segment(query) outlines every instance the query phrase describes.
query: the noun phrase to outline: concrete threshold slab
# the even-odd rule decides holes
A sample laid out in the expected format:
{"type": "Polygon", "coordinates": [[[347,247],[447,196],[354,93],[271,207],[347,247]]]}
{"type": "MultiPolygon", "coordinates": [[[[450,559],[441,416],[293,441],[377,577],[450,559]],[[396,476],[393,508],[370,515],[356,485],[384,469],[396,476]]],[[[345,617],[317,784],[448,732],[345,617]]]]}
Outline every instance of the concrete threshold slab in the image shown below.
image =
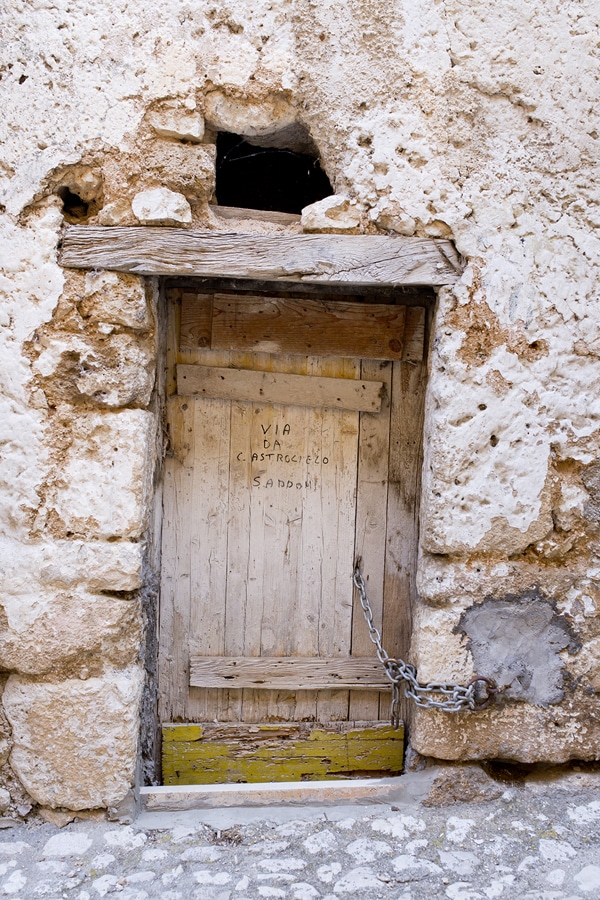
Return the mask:
{"type": "MultiPolygon", "coordinates": [[[[338,806],[348,804],[368,804],[391,803],[401,800],[413,800],[413,779],[406,775],[396,777],[349,780],[345,781],[333,780],[313,782],[296,782],[148,787],[140,788],[141,809],[150,812],[239,807],[302,806],[338,806]]],[[[427,792],[431,778],[427,778],[422,786],[423,794],[427,792]]]]}

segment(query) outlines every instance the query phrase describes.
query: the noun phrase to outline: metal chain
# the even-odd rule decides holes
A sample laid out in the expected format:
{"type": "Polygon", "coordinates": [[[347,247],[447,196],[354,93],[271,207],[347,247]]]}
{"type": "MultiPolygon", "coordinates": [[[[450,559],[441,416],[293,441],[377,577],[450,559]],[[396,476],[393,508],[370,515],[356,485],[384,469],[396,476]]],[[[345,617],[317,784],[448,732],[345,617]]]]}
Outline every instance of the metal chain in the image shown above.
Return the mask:
{"type": "Polygon", "coordinates": [[[384,668],[387,677],[392,684],[391,721],[393,727],[398,729],[400,722],[400,683],[405,682],[404,696],[413,700],[418,707],[454,712],[465,710],[477,711],[486,708],[498,691],[497,685],[493,680],[483,676],[477,676],[466,686],[437,682],[430,682],[423,685],[418,682],[416,669],[413,665],[389,656],[383,648],[380,631],[375,627],[373,612],[367,596],[365,581],[360,569],[361,559],[356,560],[353,578],[353,582],[359,593],[360,602],[369,631],[370,640],[375,646],[377,656],[384,668]]]}

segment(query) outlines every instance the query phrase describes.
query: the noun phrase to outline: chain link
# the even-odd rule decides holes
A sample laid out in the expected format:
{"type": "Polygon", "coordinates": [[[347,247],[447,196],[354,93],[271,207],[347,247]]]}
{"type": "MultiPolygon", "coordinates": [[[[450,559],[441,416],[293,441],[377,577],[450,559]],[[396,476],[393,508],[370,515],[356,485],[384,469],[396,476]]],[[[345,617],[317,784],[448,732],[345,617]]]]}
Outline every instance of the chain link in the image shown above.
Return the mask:
{"type": "Polygon", "coordinates": [[[390,715],[392,726],[398,729],[400,722],[400,683],[405,682],[404,694],[422,708],[442,710],[446,712],[456,712],[464,710],[480,710],[486,708],[498,691],[496,684],[493,680],[483,676],[477,676],[466,686],[437,682],[430,682],[423,685],[418,682],[416,669],[413,665],[389,656],[383,648],[380,631],[375,627],[373,612],[367,596],[365,581],[360,569],[360,557],[356,562],[352,581],[358,591],[361,606],[369,631],[370,640],[374,644],[377,657],[381,663],[392,686],[391,714],[390,715]]]}

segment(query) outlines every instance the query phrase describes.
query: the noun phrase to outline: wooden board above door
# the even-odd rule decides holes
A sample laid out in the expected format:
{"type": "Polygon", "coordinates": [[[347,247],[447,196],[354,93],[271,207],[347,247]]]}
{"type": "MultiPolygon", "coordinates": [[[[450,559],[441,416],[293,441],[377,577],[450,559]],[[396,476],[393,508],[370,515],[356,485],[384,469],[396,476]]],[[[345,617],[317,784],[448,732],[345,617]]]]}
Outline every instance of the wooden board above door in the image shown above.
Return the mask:
{"type": "Polygon", "coordinates": [[[228,234],[167,227],[141,227],[67,226],[63,231],[60,262],[65,267],[97,270],[102,269],[128,272],[137,274],[260,279],[271,281],[342,283],[369,285],[444,285],[456,283],[462,275],[463,267],[454,245],[448,240],[386,235],[292,234],[262,235],[240,233],[228,234]]]}
{"type": "Polygon", "coordinates": [[[379,304],[319,299],[182,292],[180,349],[185,350],[207,349],[330,357],[353,357],[397,361],[420,361],[423,357],[425,310],[420,307],[409,307],[393,304],[379,304]]]}

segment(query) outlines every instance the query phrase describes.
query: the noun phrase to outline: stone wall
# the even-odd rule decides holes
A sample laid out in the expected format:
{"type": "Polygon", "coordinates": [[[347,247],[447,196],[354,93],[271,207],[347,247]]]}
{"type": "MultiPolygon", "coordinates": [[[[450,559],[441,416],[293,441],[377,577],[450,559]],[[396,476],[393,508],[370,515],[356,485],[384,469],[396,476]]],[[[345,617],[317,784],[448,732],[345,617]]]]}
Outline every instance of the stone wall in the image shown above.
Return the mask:
{"type": "Polygon", "coordinates": [[[26,813],[31,803],[73,809],[118,806],[134,779],[143,678],[144,590],[152,592],[154,558],[148,556],[152,486],[158,457],[156,287],[132,276],[67,272],[56,264],[62,219],[99,224],[175,223],[216,230],[251,227],[220,220],[208,208],[214,187],[215,130],[260,136],[302,125],[317,146],[344,213],[342,228],[453,238],[467,265],[458,287],[440,292],[430,355],[414,659],[422,678],[469,680],[475,670],[494,674],[506,687],[501,705],[474,716],[418,712],[412,742],[425,755],[454,759],[493,757],[531,761],[596,757],[600,733],[598,524],[600,520],[598,240],[592,231],[598,224],[598,9],[593,0],[491,4],[478,0],[256,0],[246,3],[105,4],[38,0],[10,3],[3,15],[0,228],[2,263],[0,310],[0,551],[2,572],[0,664],[5,674],[0,750],[0,806],[26,813]]]}

